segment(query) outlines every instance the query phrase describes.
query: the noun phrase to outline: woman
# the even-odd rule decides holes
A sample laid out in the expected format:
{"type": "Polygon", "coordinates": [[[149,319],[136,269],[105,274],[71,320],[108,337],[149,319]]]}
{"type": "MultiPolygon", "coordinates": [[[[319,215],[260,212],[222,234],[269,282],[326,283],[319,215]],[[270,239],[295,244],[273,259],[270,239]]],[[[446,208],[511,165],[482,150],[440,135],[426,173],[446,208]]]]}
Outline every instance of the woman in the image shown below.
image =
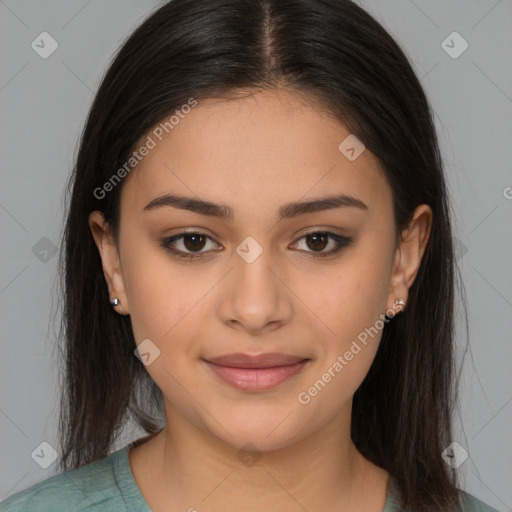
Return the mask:
{"type": "Polygon", "coordinates": [[[87,119],[75,168],[64,242],[65,376],[61,421],[63,472],[2,502],[2,511],[63,510],[264,510],[417,511],[494,510],[457,487],[457,475],[446,460],[456,456],[451,437],[453,378],[453,317],[456,274],[448,197],[429,103],[405,55],[385,30],[361,8],[347,0],[174,0],[157,9],[125,42],[105,75],[87,119]],[[110,448],[131,414],[149,435],[113,453],[110,448]]]}

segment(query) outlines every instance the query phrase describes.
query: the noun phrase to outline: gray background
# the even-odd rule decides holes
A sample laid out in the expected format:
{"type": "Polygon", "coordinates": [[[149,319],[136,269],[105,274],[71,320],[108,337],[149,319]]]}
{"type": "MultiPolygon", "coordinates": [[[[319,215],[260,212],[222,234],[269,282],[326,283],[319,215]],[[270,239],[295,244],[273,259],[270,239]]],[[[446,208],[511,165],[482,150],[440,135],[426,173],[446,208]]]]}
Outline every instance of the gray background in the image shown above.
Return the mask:
{"type": "MultiPolygon", "coordinates": [[[[56,433],[58,404],[57,369],[53,356],[55,334],[51,327],[58,257],[51,250],[58,245],[63,219],[63,187],[71,169],[79,135],[94,93],[112,55],[125,37],[160,3],[155,0],[24,1],[0,0],[1,67],[0,84],[2,183],[0,195],[1,236],[0,305],[2,328],[0,375],[0,500],[56,473],[56,463],[43,470],[30,456],[43,441],[58,448],[56,433]],[[40,57],[30,45],[44,30],[57,40],[59,47],[47,60],[40,57]]],[[[512,348],[509,319],[512,312],[512,171],[512,0],[433,1],[421,0],[362,0],[357,2],[375,16],[401,44],[412,62],[433,105],[452,199],[459,260],[468,297],[470,344],[461,379],[461,410],[456,419],[457,435],[453,437],[470,455],[459,469],[464,489],[501,511],[512,510],[512,391],[510,371],[512,348]],[[441,43],[455,30],[468,42],[469,48],[456,59],[447,54],[441,43]]],[[[118,447],[143,434],[129,425],[118,447]]],[[[458,344],[460,354],[465,332],[459,327],[458,344]]],[[[456,51],[461,48],[459,40],[446,42],[456,51]]]]}

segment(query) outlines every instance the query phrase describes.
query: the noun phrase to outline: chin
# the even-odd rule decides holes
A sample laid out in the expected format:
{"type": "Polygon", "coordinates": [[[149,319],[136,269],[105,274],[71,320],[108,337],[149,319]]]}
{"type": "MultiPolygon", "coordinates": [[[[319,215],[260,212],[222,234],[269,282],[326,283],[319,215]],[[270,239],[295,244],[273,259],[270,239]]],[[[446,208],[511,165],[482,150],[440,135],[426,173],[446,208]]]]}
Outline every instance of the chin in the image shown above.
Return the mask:
{"type": "Polygon", "coordinates": [[[237,454],[241,456],[243,452],[249,451],[247,452],[263,453],[275,451],[286,448],[301,439],[300,438],[296,440],[286,435],[282,435],[268,436],[268,433],[247,431],[245,432],[238,432],[231,437],[223,435],[223,440],[237,450],[237,454]]]}
{"type": "Polygon", "coordinates": [[[300,427],[287,420],[297,421],[297,417],[290,413],[292,409],[288,410],[283,408],[277,413],[265,412],[261,409],[253,408],[252,413],[242,410],[237,413],[233,411],[224,421],[220,415],[215,418],[220,424],[210,418],[205,418],[206,428],[213,435],[237,450],[243,449],[265,452],[277,450],[291,445],[307,435],[306,431],[302,437],[300,433],[300,427]]]}

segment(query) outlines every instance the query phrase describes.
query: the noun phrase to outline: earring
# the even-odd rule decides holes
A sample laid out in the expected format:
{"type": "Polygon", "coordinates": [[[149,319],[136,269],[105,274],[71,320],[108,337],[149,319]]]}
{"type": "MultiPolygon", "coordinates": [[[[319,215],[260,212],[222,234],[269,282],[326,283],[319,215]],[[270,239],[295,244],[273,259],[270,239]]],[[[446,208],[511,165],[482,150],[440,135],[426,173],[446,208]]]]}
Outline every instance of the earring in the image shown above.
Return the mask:
{"type": "Polygon", "coordinates": [[[123,311],[123,309],[118,298],[116,297],[110,301],[110,303],[114,308],[118,306],[118,304],[122,313],[123,311]]]}
{"type": "Polygon", "coordinates": [[[396,305],[401,305],[404,307],[398,312],[403,312],[405,309],[406,303],[401,299],[396,299],[395,302],[396,305]]]}

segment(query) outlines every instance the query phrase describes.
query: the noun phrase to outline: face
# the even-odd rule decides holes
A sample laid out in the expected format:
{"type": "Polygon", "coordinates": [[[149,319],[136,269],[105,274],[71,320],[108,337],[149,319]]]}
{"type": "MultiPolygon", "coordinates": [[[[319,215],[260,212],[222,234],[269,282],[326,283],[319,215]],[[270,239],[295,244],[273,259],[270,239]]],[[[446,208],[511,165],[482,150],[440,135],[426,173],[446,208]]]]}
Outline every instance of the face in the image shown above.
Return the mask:
{"type": "Polygon", "coordinates": [[[161,140],[149,133],[157,144],[122,183],[119,238],[117,249],[97,213],[91,215],[90,225],[100,250],[111,297],[119,297],[124,312],[130,315],[136,341],[149,355],[146,369],[164,393],[167,419],[180,418],[238,448],[250,441],[263,451],[283,447],[321,430],[338,418],[350,416],[352,397],[366,375],[376,354],[385,320],[401,309],[393,304],[398,297],[407,302],[407,291],[414,280],[428,235],[428,207],[419,208],[412,227],[401,245],[396,245],[391,191],[374,156],[366,149],[355,160],[351,151],[343,153],[338,146],[351,134],[346,127],[288,90],[261,92],[234,100],[202,100],[161,140]],[[269,357],[265,365],[260,359],[249,369],[233,358],[213,364],[212,359],[235,353],[253,356],[281,353],[290,358],[269,357]],[[197,208],[198,203],[188,202],[189,210],[165,197],[171,195],[223,206],[197,208]],[[315,202],[335,197],[330,203],[315,202]]]}

